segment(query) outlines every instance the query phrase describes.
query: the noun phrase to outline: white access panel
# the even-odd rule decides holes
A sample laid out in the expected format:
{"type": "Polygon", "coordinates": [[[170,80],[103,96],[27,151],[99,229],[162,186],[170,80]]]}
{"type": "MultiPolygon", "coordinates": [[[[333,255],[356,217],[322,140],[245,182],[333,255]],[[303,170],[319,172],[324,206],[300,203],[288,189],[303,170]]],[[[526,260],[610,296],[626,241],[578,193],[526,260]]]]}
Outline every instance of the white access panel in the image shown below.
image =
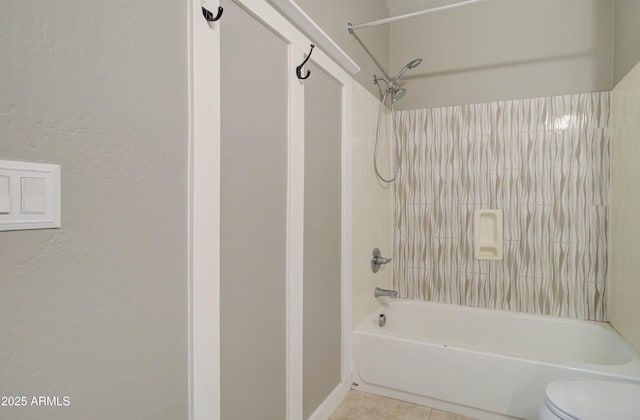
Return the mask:
{"type": "Polygon", "coordinates": [[[0,231],[38,229],[61,228],[61,192],[60,165],[25,162],[0,160],[0,231]]]}

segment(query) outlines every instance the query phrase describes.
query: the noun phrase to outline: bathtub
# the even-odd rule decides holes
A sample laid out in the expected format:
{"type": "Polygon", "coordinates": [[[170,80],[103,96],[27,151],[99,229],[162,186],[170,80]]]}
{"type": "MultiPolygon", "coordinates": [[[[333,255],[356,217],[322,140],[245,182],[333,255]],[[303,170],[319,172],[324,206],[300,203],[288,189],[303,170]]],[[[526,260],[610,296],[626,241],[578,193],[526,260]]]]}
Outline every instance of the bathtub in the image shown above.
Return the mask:
{"type": "Polygon", "coordinates": [[[538,418],[538,408],[543,403],[545,386],[553,380],[571,377],[598,378],[619,378],[640,383],[640,359],[630,346],[606,323],[593,322],[398,299],[388,301],[355,329],[353,338],[354,366],[353,388],[449,411],[481,419],[538,418]],[[379,314],[386,316],[386,326],[379,327],[379,314]]]}

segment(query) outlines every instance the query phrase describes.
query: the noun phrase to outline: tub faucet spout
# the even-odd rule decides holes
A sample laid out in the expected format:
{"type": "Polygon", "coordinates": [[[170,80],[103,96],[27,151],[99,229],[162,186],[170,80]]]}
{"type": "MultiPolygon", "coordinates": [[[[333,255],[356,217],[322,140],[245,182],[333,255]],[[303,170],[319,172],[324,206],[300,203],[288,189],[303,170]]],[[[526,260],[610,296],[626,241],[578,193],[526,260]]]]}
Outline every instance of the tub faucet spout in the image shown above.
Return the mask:
{"type": "Polygon", "coordinates": [[[378,287],[376,287],[374,293],[374,297],[389,297],[393,299],[398,297],[398,292],[394,290],[382,289],[378,287]]]}

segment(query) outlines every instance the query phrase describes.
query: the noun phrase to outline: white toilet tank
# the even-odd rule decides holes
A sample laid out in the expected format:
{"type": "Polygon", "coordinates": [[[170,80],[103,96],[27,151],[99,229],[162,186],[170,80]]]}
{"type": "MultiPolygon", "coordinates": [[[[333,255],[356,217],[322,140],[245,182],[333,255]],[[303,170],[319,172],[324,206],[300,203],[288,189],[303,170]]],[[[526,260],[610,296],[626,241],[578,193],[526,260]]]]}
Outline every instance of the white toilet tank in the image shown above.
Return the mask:
{"type": "Polygon", "coordinates": [[[546,388],[545,402],[540,409],[540,420],[623,420],[640,420],[640,383],[606,380],[566,379],[550,383],[546,388]]]}

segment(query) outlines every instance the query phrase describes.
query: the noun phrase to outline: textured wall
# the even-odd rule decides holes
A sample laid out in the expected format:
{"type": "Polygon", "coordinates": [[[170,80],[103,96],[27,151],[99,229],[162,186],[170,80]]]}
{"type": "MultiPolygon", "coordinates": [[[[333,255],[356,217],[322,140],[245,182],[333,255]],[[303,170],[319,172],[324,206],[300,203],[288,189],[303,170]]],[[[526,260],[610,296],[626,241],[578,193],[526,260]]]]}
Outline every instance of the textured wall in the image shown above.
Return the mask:
{"type": "MultiPolygon", "coordinates": [[[[408,74],[404,86],[409,91],[397,107],[408,109],[479,103],[494,101],[610,90],[612,86],[613,0],[493,0],[391,24],[390,61],[391,72],[396,72],[410,60],[416,57],[423,57],[425,62],[408,74]]],[[[430,2],[430,8],[437,2],[430,2]]]]}
{"type": "MultiPolygon", "coordinates": [[[[377,119],[380,103],[377,99],[358,83],[354,83],[353,96],[353,161],[352,178],[353,186],[352,251],[353,265],[352,290],[353,308],[352,317],[354,326],[360,323],[366,316],[380,305],[380,300],[373,297],[375,287],[392,288],[392,264],[384,266],[375,274],[371,272],[370,261],[373,248],[378,247],[386,258],[392,256],[392,207],[393,203],[392,188],[389,184],[383,184],[376,177],[373,167],[373,158],[377,119]]],[[[389,174],[391,145],[389,131],[389,114],[385,114],[379,153],[379,165],[383,174],[389,174]]]]}
{"type": "Polygon", "coordinates": [[[640,64],[637,64],[615,88],[612,94],[611,139],[611,248],[610,265],[611,269],[610,292],[610,322],[640,353],[640,282],[637,277],[640,272],[640,261],[637,241],[640,236],[640,224],[637,219],[640,212],[640,196],[638,189],[640,182],[640,170],[638,166],[640,159],[640,118],[640,64]]]}
{"type": "Polygon", "coordinates": [[[395,283],[403,296],[441,302],[596,320],[606,320],[607,280],[607,243],[609,171],[608,146],[609,93],[596,93],[399,112],[401,173],[395,189],[395,283]],[[473,256],[473,209],[502,209],[504,214],[504,260],[495,262],[475,260],[473,256]]]}
{"type": "Polygon", "coordinates": [[[187,7],[173,1],[141,2],[117,1],[101,3],[70,0],[48,1],[0,1],[0,159],[36,161],[62,164],[62,229],[0,233],[0,329],[3,335],[0,351],[0,395],[70,396],[69,408],[34,407],[10,409],[0,406],[0,418],[23,419],[124,419],[159,418],[183,419],[187,418],[187,61],[187,7]]]}

